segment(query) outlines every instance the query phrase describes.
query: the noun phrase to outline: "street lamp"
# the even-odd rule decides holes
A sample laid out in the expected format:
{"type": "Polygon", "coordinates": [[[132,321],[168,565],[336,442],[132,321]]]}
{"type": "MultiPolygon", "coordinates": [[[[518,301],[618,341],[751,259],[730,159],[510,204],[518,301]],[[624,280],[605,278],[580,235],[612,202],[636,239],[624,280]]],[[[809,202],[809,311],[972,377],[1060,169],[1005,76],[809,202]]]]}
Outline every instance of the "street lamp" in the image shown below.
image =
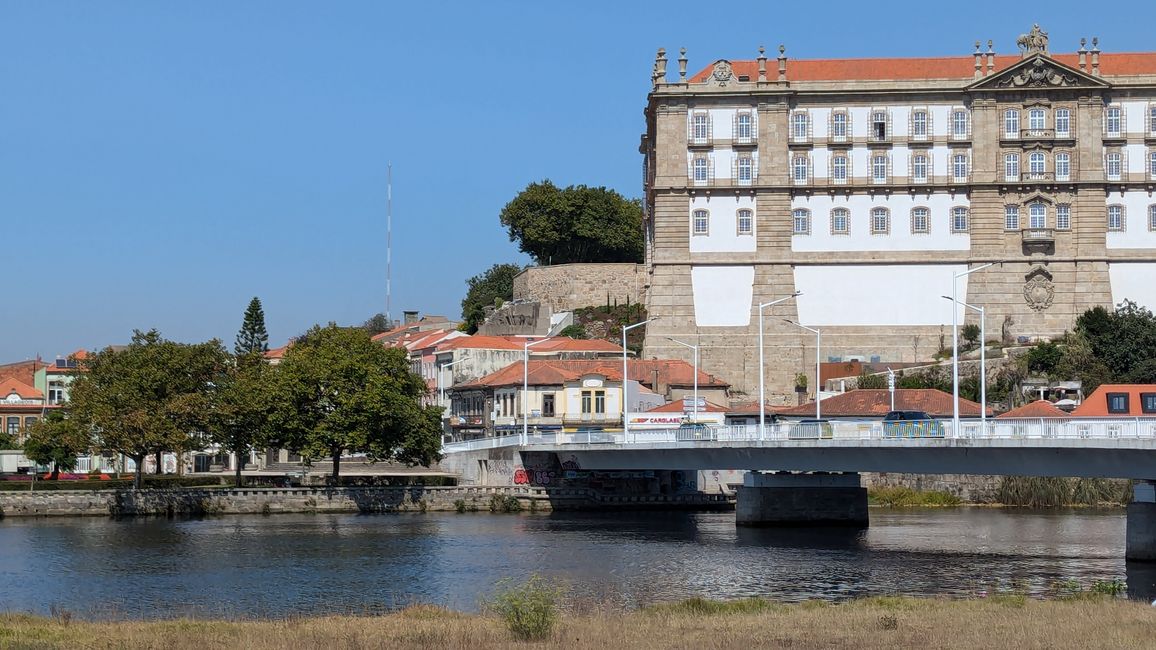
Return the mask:
{"type": "MultiPolygon", "coordinates": [[[[959,426],[959,386],[958,363],[958,306],[953,304],[952,314],[953,326],[953,362],[952,366],[953,372],[953,436],[958,436],[959,426]]],[[[1003,262],[999,261],[985,264],[954,274],[951,300],[954,303],[958,302],[957,291],[958,279],[1003,262]]]]}
{"type": "Polygon", "coordinates": [[[631,329],[645,325],[658,319],[658,317],[653,317],[641,322],[623,326],[622,329],[622,399],[623,437],[623,443],[628,442],[628,417],[627,394],[627,378],[628,373],[627,360],[627,349],[626,345],[627,337],[627,332],[631,329]]]}
{"type": "Polygon", "coordinates": [[[698,411],[699,407],[698,396],[698,377],[699,345],[692,345],[670,337],[666,337],[668,340],[693,350],[693,400],[694,418],[693,422],[698,423],[698,411]]]}
{"type": "Polygon", "coordinates": [[[792,320],[784,319],[784,321],[816,334],[816,366],[815,389],[816,420],[821,418],[820,396],[821,389],[820,382],[821,357],[820,353],[821,343],[821,330],[809,327],[792,320]]]}
{"type": "MultiPolygon", "coordinates": [[[[981,306],[975,306],[962,301],[953,301],[954,303],[978,312],[980,321],[980,333],[981,353],[980,357],[981,375],[981,432],[986,436],[986,385],[987,381],[986,370],[986,345],[985,322],[985,308],[981,306]]],[[[949,301],[953,299],[948,296],[941,296],[949,301]]]]}
{"type": "Polygon", "coordinates": [[[524,346],[524,377],[522,398],[523,406],[523,430],[521,443],[522,447],[528,444],[528,424],[529,410],[528,387],[528,361],[529,357],[528,352],[529,348],[535,345],[549,340],[549,337],[531,341],[527,340],[524,346]]]}
{"type": "Polygon", "coordinates": [[[758,431],[760,440],[764,437],[765,417],[765,381],[764,358],[764,334],[763,311],[766,308],[786,301],[803,294],[801,291],[797,291],[787,297],[764,303],[758,305],[759,327],[758,343],[759,347],[759,367],[760,371],[759,386],[759,427],[758,431]]]}

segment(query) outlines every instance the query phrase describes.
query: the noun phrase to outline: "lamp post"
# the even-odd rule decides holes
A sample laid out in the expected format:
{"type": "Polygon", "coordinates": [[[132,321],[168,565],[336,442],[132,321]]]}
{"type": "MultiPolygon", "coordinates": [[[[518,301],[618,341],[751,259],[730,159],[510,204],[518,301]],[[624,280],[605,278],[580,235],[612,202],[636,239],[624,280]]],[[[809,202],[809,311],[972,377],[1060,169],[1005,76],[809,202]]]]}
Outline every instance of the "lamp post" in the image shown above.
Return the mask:
{"type": "Polygon", "coordinates": [[[758,336],[760,377],[759,380],[759,425],[758,434],[760,439],[764,438],[765,426],[765,381],[764,358],[764,333],[763,310],[768,307],[784,302],[803,294],[799,290],[789,296],[758,305],[759,332],[758,336]]]}
{"type": "Polygon", "coordinates": [[[628,442],[628,432],[629,434],[628,421],[627,388],[628,373],[627,358],[627,332],[631,329],[639,327],[647,324],[658,319],[658,317],[653,317],[641,322],[622,326],[622,333],[622,410],[623,432],[623,443],[628,442]]]}
{"type": "Polygon", "coordinates": [[[524,377],[522,398],[523,408],[523,429],[521,443],[522,447],[528,444],[528,419],[529,415],[528,396],[528,361],[529,357],[528,352],[529,348],[539,343],[549,340],[549,338],[544,338],[534,341],[527,340],[524,346],[524,377]]]}
{"type": "Polygon", "coordinates": [[[442,372],[446,369],[458,364],[470,358],[464,354],[462,358],[439,366],[436,375],[436,379],[439,396],[439,405],[440,407],[445,400],[444,388],[442,385],[441,378],[442,372]]]}
{"type": "Polygon", "coordinates": [[[698,376],[699,348],[698,344],[692,345],[684,342],[667,336],[668,340],[693,350],[693,400],[694,418],[693,422],[698,422],[698,411],[699,407],[698,396],[698,376]]]}
{"type": "MultiPolygon", "coordinates": [[[[954,303],[978,312],[980,321],[980,341],[981,353],[980,357],[981,377],[981,433],[986,436],[986,385],[987,381],[986,370],[986,345],[985,322],[985,308],[981,306],[975,306],[962,301],[952,300],[954,303]]],[[[953,300],[950,296],[941,296],[946,299],[953,300]]]]}
{"type": "MultiPolygon", "coordinates": [[[[953,425],[952,436],[958,436],[959,426],[959,386],[958,363],[958,306],[953,304],[952,313],[953,329],[952,333],[953,355],[952,373],[953,377],[953,425]]],[[[953,303],[958,303],[957,290],[958,280],[970,274],[1001,263],[1003,260],[985,264],[954,274],[951,299],[953,303]]]]}
{"type": "Polygon", "coordinates": [[[821,330],[809,327],[792,320],[784,319],[784,321],[816,334],[816,365],[815,390],[816,420],[821,419],[820,394],[821,390],[820,381],[821,357],[820,353],[821,345],[821,330]]]}

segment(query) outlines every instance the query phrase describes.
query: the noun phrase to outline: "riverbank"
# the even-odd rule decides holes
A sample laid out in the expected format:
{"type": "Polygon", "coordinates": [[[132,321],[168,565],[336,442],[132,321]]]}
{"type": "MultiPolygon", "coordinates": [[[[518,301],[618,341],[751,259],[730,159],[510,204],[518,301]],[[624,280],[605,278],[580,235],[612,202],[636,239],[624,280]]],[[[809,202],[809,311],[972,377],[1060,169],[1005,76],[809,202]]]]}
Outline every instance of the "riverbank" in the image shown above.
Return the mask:
{"type": "MultiPolygon", "coordinates": [[[[601,648],[628,647],[644,649],[790,647],[795,649],[828,648],[1151,648],[1156,647],[1156,607],[1109,597],[1057,601],[1036,601],[1012,595],[971,600],[874,598],[833,605],[819,602],[785,605],[753,600],[754,605],[710,607],[696,601],[629,612],[615,612],[594,606],[563,616],[553,633],[533,647],[601,648]]],[[[80,622],[61,612],[50,618],[10,614],[0,616],[0,647],[50,649],[158,648],[200,650],[232,648],[275,649],[310,647],[341,648],[469,648],[473,650],[524,647],[496,616],[463,614],[429,606],[416,606],[386,616],[297,618],[250,621],[181,620],[148,622],[80,622]]]]}

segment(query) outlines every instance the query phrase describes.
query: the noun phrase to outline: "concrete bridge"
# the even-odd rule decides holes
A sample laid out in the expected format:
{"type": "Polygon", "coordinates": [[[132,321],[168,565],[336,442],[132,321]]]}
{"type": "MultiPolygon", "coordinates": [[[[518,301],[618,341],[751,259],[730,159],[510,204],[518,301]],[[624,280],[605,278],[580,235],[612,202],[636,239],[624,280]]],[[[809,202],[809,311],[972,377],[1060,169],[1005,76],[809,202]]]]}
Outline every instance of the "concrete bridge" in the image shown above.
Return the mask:
{"type": "Polygon", "coordinates": [[[566,465],[587,470],[749,470],[738,494],[736,521],[739,525],[805,525],[836,524],[865,526],[868,522],[866,490],[860,486],[858,472],[876,472],[1120,478],[1136,480],[1133,501],[1127,513],[1127,558],[1156,562],[1156,418],[1101,419],[1097,418],[1058,418],[1054,419],[1008,419],[962,422],[959,431],[953,431],[950,422],[886,423],[875,421],[835,421],[828,424],[789,423],[713,428],[691,428],[622,432],[552,433],[508,436],[445,444],[442,452],[450,456],[509,446],[519,451],[553,451],[566,465]]]}

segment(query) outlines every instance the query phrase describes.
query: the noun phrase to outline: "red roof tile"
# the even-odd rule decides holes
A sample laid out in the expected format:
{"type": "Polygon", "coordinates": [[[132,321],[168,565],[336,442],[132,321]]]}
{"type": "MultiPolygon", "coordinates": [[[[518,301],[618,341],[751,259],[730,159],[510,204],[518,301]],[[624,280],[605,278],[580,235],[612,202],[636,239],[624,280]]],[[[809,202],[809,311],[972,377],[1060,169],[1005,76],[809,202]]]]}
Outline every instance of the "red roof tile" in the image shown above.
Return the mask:
{"type": "Polygon", "coordinates": [[[43,393],[32,386],[13,378],[8,378],[0,383],[0,401],[2,401],[14,392],[22,399],[43,399],[43,393]]]}
{"type": "Polygon", "coordinates": [[[1037,400],[1013,409],[997,416],[997,419],[1006,418],[1038,418],[1071,417],[1069,413],[1062,410],[1047,400],[1037,400]]]}
{"type": "MultiPolygon", "coordinates": [[[[677,400],[652,409],[646,412],[653,413],[681,413],[684,409],[684,405],[682,400],[677,400]]],[[[708,401],[703,408],[704,412],[727,412],[726,408],[715,404],[708,401]]]]}
{"type": "Polygon", "coordinates": [[[1142,394],[1156,394],[1156,384],[1105,384],[1098,387],[1072,412],[1072,416],[1083,417],[1118,417],[1151,416],[1156,417],[1156,413],[1144,413],[1142,407],[1142,394]],[[1107,397],[1108,393],[1123,393],[1128,395],[1128,413],[1112,413],[1108,412],[1107,397]]]}
{"type": "MultiPolygon", "coordinates": [[[[890,411],[890,395],[888,389],[857,389],[821,400],[821,413],[823,417],[848,417],[881,418],[890,411]]],[[[895,410],[923,411],[934,417],[951,417],[953,412],[952,395],[936,389],[895,389],[895,410]]],[[[810,403],[779,410],[777,414],[787,416],[813,416],[815,409],[814,401],[810,403]]],[[[959,408],[961,417],[976,418],[980,416],[980,404],[961,398],[959,408]]]]}
{"type": "MultiPolygon", "coordinates": [[[[609,359],[563,360],[530,359],[528,367],[530,385],[559,385],[589,374],[599,374],[614,382],[621,381],[621,361],[609,359]]],[[[681,360],[632,360],[628,360],[628,377],[646,386],[651,385],[655,379],[654,369],[658,371],[658,382],[660,386],[678,386],[684,388],[693,385],[693,366],[681,360]]],[[[519,361],[481,378],[461,384],[456,387],[474,388],[522,385],[524,371],[523,362],[519,361]]],[[[726,383],[700,370],[699,375],[699,387],[715,389],[729,387],[726,383]]]]}

